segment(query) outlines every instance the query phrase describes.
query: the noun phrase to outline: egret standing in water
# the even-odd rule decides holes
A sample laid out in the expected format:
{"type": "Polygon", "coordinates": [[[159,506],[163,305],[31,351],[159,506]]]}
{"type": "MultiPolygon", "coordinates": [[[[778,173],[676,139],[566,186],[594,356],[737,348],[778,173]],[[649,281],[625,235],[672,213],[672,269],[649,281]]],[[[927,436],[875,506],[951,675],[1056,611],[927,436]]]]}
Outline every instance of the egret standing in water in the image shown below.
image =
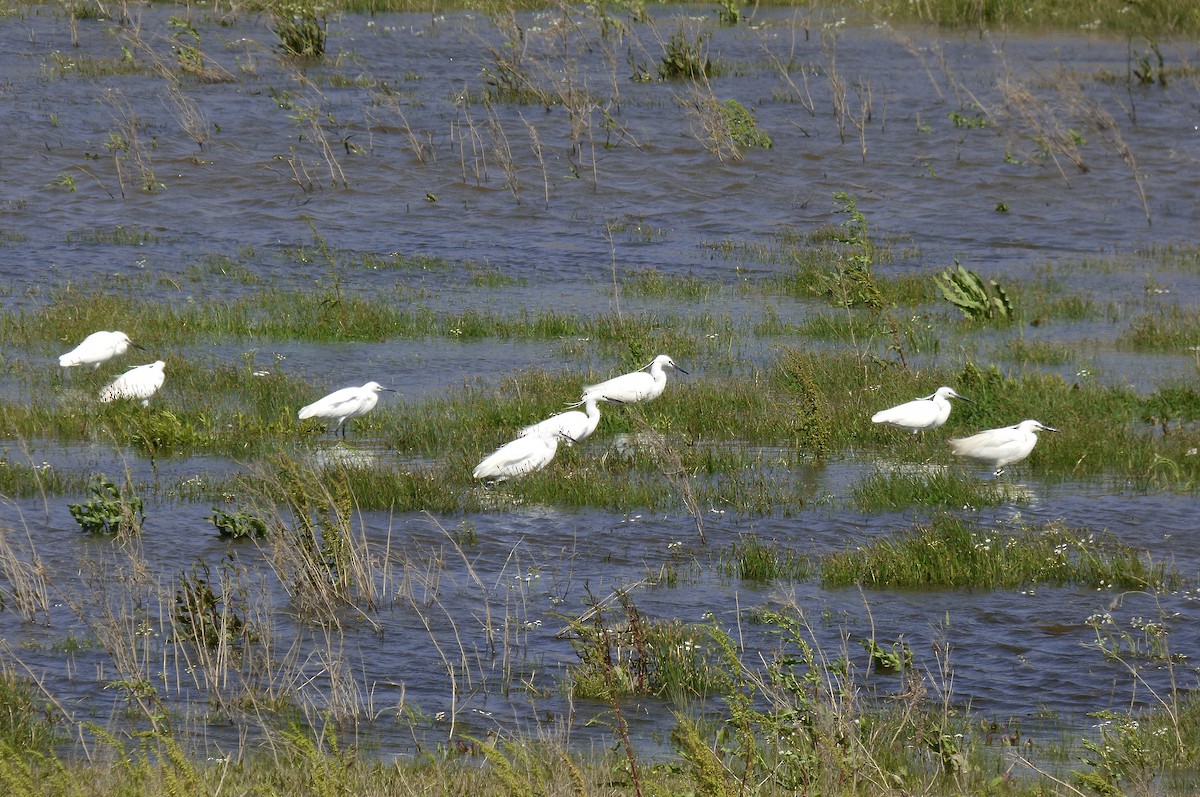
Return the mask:
{"type": "Polygon", "coordinates": [[[109,402],[119,399],[141,400],[142,406],[148,406],[149,400],[165,382],[165,362],[160,360],[153,363],[133,367],[103,388],[99,397],[101,402],[109,402]]]}
{"type": "Polygon", "coordinates": [[[663,367],[672,367],[685,374],[689,373],[674,362],[670,356],[661,353],[647,366],[640,370],[624,374],[584,388],[581,401],[586,402],[590,397],[623,403],[635,403],[649,401],[661,395],[666,385],[666,375],[663,367]]]}
{"type": "Polygon", "coordinates": [[[502,481],[509,478],[519,476],[542,469],[552,461],[556,453],[560,439],[568,439],[560,431],[544,431],[519,437],[505,444],[481,461],[473,470],[473,478],[491,481],[502,481]]]}
{"type": "Polygon", "coordinates": [[[345,423],[350,419],[364,415],[375,408],[381,391],[396,392],[372,380],[360,387],[349,387],[338,390],[300,409],[298,415],[299,419],[317,418],[327,421],[336,420],[335,435],[339,429],[345,437],[345,423]]]}
{"type": "Polygon", "coordinates": [[[1041,431],[1057,432],[1057,429],[1046,426],[1035,420],[1029,419],[1012,426],[983,431],[965,438],[950,439],[948,442],[955,454],[989,463],[997,476],[1003,473],[1004,466],[1024,460],[1032,451],[1038,440],[1036,432],[1041,431]]]}
{"type": "Polygon", "coordinates": [[[124,332],[116,331],[98,331],[87,336],[77,347],[59,357],[59,364],[62,368],[84,365],[92,365],[96,370],[103,363],[116,356],[124,354],[130,346],[139,349],[144,348],[132,342],[124,332]]]}
{"type": "Polygon", "coordinates": [[[571,405],[573,407],[584,406],[585,411],[571,410],[556,414],[535,424],[522,428],[518,434],[522,437],[547,433],[560,435],[573,442],[581,442],[590,436],[597,428],[600,417],[597,402],[606,399],[596,396],[591,396],[585,400],[571,405]]]}
{"type": "Polygon", "coordinates": [[[951,411],[950,399],[955,398],[965,401],[971,402],[951,388],[944,386],[929,396],[906,402],[888,409],[882,410],[874,414],[871,419],[873,423],[882,424],[906,430],[914,434],[942,426],[948,418],[951,411]]]}

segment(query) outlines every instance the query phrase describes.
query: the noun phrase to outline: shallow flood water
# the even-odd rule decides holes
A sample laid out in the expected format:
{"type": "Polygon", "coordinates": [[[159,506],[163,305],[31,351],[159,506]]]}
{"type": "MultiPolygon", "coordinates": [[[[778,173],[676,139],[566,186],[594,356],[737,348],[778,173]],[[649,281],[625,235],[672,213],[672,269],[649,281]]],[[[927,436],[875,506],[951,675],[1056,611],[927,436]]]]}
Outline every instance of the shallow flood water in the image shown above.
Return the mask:
{"type": "MultiPolygon", "coordinates": [[[[1175,243],[1193,246],[1200,207],[1200,120],[1195,79],[1184,74],[1165,87],[1129,83],[1127,42],[1093,35],[974,35],[876,26],[784,10],[759,11],[750,24],[721,28],[695,9],[656,10],[651,22],[585,50],[557,14],[519,14],[526,65],[541,86],[587,93],[576,130],[564,105],[460,102],[487,89],[488,47],[507,52],[492,20],[472,14],[346,16],[330,20],[330,58],[301,72],[275,56],[266,19],[192,19],[208,60],[228,71],[228,80],[181,82],[182,104],[153,70],[95,75],[96,63],[123,64],[122,46],[146,60],[137,37],[159,51],[169,43],[169,8],[133,7],[131,25],[80,20],[76,48],[68,23],[47,7],[0,22],[0,106],[11,121],[0,155],[0,268],[8,308],[37,308],[64,284],[143,274],[170,301],[238,295],[257,283],[190,278],[188,270],[216,255],[242,257],[259,283],[302,287],[327,276],[319,256],[302,263],[288,253],[321,239],[338,250],[464,261],[520,281],[492,290],[472,285],[464,268],[354,269],[338,275],[351,289],[407,292],[413,305],[602,312],[612,310],[614,273],[646,269],[720,279],[730,290],[707,303],[621,298],[620,308],[752,317],[763,303],[735,291],[741,277],[776,266],[723,256],[722,242],[766,244],[786,229],[805,233],[842,224],[832,196],[846,191],[899,256],[887,269],[933,272],[960,262],[1000,281],[1060,272],[1075,290],[1118,303],[1116,312],[1200,298],[1197,274],[1156,271],[1152,259],[1139,277],[1080,265],[1090,259],[1175,243]],[[679,28],[707,33],[710,56],[728,71],[710,82],[716,97],[740,99],[773,139],[773,147],[717,156],[706,149],[689,105],[704,91],[680,82],[630,79],[658,62],[658,43],[679,28]],[[107,238],[117,226],[146,234],[135,244],[107,238]],[[128,151],[111,147],[115,131],[124,131],[128,151]]],[[[794,595],[827,651],[862,658],[859,639],[905,640],[922,667],[933,667],[936,638],[950,644],[955,704],[1027,727],[1089,728],[1087,713],[1143,700],[1124,666],[1085,646],[1097,637],[1087,618],[1108,612],[1126,629],[1133,618],[1168,618],[1174,651],[1199,655],[1193,590],[1160,596],[1041,586],[1017,592],[901,593],[751,585],[721,575],[716,554],[750,531],[807,555],[838,549],[907,527],[921,513],[863,514],[845,508],[845,489],[873,466],[849,452],[820,466],[779,468],[813,497],[794,517],[740,517],[722,507],[702,507],[703,542],[691,516],[526,508],[459,518],[364,513],[363,531],[382,560],[414,575],[369,618],[346,617],[336,646],[317,628],[279,611],[278,636],[298,640],[292,672],[313,704],[364,703],[385,756],[441,742],[454,726],[478,734],[576,714],[571,733],[609,745],[612,736],[583,723],[604,706],[569,704],[558,681],[575,659],[561,616],[582,613],[587,598],[633,584],[645,615],[735,627],[746,650],[775,644],[746,614],[794,595]],[[455,550],[453,531],[471,525],[479,541],[455,550]],[[674,587],[648,584],[665,566],[680,574],[674,587]]],[[[93,634],[84,605],[124,600],[103,573],[127,573],[143,560],[167,584],[202,560],[216,573],[228,556],[263,582],[268,604],[288,608],[263,551],[215,537],[208,503],[150,501],[146,535],[136,550],[81,536],[63,500],[5,502],[0,520],[45,563],[60,599],[48,618],[27,624],[15,611],[0,612],[5,648],[79,715],[115,713],[114,664],[101,646],[64,644],[93,634]]],[[[381,376],[414,402],[561,357],[556,346],[528,342],[419,340],[326,345],[247,338],[202,342],[188,355],[234,361],[251,351],[318,382],[353,384],[381,376]]],[[[1135,494],[1117,487],[1025,481],[1029,501],[975,513],[987,527],[1053,520],[1103,530],[1174,565],[1191,584],[1200,568],[1193,495],[1135,494]]],[[[138,481],[170,483],[242,465],[220,460],[148,461],[131,452],[9,440],[6,457],[110,473],[128,467],[138,481]]],[[[1081,326],[1052,334],[1084,341],[1100,379],[1143,387],[1173,372],[1192,373],[1190,358],[1131,356],[1081,326]]],[[[674,722],[665,702],[644,699],[628,717],[649,748],[674,722]]],[[[316,455],[404,457],[352,436],[316,455]]],[[[164,674],[182,703],[206,700],[185,666],[164,674]]],[[[785,318],[803,318],[812,306],[771,299],[785,318]]],[[[212,727],[213,749],[229,746],[238,729],[212,727]]],[[[19,395],[22,375],[10,368],[1,389],[19,395]]],[[[1171,53],[1184,64],[1199,56],[1193,43],[1171,53]]],[[[161,619],[137,633],[170,635],[161,619]]],[[[610,445],[602,430],[584,452],[610,445]]]]}

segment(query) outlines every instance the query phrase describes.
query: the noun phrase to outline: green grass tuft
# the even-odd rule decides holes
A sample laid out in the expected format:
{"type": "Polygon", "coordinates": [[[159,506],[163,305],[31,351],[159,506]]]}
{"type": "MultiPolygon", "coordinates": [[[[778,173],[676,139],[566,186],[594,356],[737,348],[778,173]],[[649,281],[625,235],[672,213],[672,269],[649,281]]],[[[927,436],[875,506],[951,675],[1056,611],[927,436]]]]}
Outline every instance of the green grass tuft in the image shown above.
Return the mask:
{"type": "Polygon", "coordinates": [[[1027,500],[1024,494],[997,480],[987,481],[942,469],[925,469],[918,466],[912,471],[877,470],[867,475],[851,492],[851,503],[862,512],[871,512],[901,509],[912,506],[957,508],[977,508],[1027,500]]]}
{"type": "Polygon", "coordinates": [[[777,542],[767,543],[754,534],[743,534],[721,557],[721,571],[729,576],[748,581],[767,582],[782,580],[797,582],[805,580],[811,576],[812,567],[808,558],[793,551],[783,549],[777,542]]]}
{"type": "Polygon", "coordinates": [[[1146,554],[1127,547],[1111,537],[1086,530],[1071,529],[1055,522],[1042,526],[1023,526],[1009,532],[986,530],[973,523],[949,516],[940,516],[931,523],[890,538],[879,539],[850,550],[824,555],[820,562],[820,579],[823,586],[832,589],[856,584],[875,589],[1016,589],[1029,586],[1074,584],[1093,588],[1166,590],[1178,584],[1178,576],[1162,564],[1153,562],[1146,554]]]}

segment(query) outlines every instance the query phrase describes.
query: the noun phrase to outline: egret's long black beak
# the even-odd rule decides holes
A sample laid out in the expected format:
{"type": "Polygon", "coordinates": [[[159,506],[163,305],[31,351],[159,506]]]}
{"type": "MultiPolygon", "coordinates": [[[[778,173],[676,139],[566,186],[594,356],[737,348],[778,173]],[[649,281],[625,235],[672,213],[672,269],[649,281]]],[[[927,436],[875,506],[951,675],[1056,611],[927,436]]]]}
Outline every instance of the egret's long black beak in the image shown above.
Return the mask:
{"type": "Polygon", "coordinates": [[[690,374],[687,370],[676,364],[675,369],[686,375],[690,374]]]}
{"type": "Polygon", "coordinates": [[[129,341],[129,345],[139,350],[144,351],[146,350],[145,347],[133,342],[134,341],[129,341]]]}
{"type": "Polygon", "coordinates": [[[974,401],[964,396],[955,394],[957,395],[950,397],[953,398],[958,399],[968,403],[975,403],[974,401]]]}

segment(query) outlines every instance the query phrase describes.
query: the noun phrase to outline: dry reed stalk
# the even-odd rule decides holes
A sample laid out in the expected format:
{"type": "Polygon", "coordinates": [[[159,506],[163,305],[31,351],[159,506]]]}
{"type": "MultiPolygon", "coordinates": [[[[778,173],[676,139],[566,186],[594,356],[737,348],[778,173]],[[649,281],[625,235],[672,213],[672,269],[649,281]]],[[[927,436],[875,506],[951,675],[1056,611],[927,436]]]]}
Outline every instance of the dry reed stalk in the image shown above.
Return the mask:
{"type": "Polygon", "coordinates": [[[8,583],[8,601],[20,614],[25,623],[34,623],[40,621],[48,627],[50,623],[50,606],[48,570],[35,548],[29,529],[25,524],[24,544],[13,542],[12,537],[16,532],[12,528],[0,527],[0,574],[8,583]]]}
{"type": "Polygon", "coordinates": [[[464,183],[468,182],[468,168],[467,145],[471,149],[470,170],[476,186],[482,185],[488,181],[487,171],[486,148],[471,115],[470,101],[465,92],[456,103],[459,114],[450,124],[450,136],[452,144],[457,142],[459,152],[461,177],[464,183]]]}

